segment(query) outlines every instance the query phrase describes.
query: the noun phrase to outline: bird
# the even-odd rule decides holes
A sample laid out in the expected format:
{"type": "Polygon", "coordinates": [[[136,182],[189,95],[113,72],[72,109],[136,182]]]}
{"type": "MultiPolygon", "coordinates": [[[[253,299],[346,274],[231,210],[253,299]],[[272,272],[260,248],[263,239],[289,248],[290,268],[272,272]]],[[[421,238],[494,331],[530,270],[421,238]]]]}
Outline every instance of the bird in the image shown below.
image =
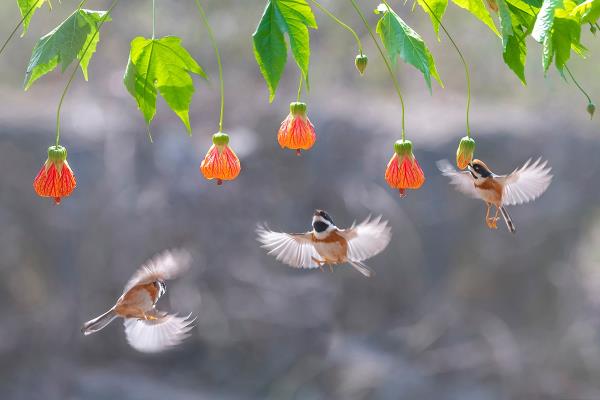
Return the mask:
{"type": "Polygon", "coordinates": [[[166,285],[165,281],[173,279],[188,269],[191,262],[191,255],[185,250],[179,249],[165,251],[155,256],[142,265],[134,274],[127,283],[122,294],[113,307],[103,314],[85,323],[81,329],[82,333],[86,336],[100,331],[117,318],[123,318],[126,337],[129,344],[138,351],[148,353],[156,353],[179,344],[190,335],[194,320],[190,319],[191,314],[186,317],[180,317],[176,314],[171,314],[156,309],[156,303],[166,292],[166,285]]]}
{"type": "Polygon", "coordinates": [[[266,226],[260,225],[256,229],[258,240],[266,250],[278,260],[293,267],[309,269],[321,268],[326,265],[333,271],[333,266],[345,263],[349,264],[366,277],[371,277],[375,273],[363,261],[376,255],[385,249],[391,240],[391,229],[386,221],[382,221],[382,216],[373,219],[369,217],[359,224],[353,224],[349,229],[341,229],[336,226],[329,214],[325,211],[317,209],[312,218],[312,230],[305,233],[294,234],[270,231],[266,226]]]}
{"type": "Polygon", "coordinates": [[[487,208],[486,215],[486,224],[491,229],[497,229],[497,221],[501,213],[508,229],[512,233],[516,233],[516,228],[505,206],[517,205],[530,202],[541,196],[548,188],[553,177],[550,173],[552,169],[547,166],[547,162],[539,158],[533,163],[530,158],[522,167],[516,169],[508,175],[496,175],[483,161],[476,159],[467,165],[467,171],[456,171],[447,160],[438,161],[437,165],[442,174],[450,179],[450,183],[460,191],[474,198],[482,200],[486,203],[487,208]],[[495,215],[490,218],[490,210],[493,205],[496,209],[495,215]]]}

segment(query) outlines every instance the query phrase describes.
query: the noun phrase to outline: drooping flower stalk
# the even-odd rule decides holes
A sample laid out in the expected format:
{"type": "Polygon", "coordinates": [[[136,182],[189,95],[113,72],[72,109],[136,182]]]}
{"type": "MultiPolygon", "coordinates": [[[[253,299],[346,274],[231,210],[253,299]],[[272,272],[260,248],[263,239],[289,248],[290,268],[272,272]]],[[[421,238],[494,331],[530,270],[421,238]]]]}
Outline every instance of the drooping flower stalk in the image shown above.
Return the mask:
{"type": "Polygon", "coordinates": [[[590,115],[590,118],[594,118],[593,117],[595,110],[595,105],[588,94],[579,83],[574,76],[568,67],[566,63],[565,64],[565,68],[573,81],[578,88],[584,95],[587,99],[588,100],[587,111],[590,115]]]}
{"type": "Polygon", "coordinates": [[[363,47],[361,41],[359,37],[356,33],[350,26],[343,22],[330,11],[321,4],[315,0],[310,0],[313,4],[329,17],[336,23],[343,28],[349,31],[353,36],[356,42],[358,49],[358,54],[355,58],[355,65],[362,76],[367,66],[368,60],[367,56],[363,52],[363,47]]]}

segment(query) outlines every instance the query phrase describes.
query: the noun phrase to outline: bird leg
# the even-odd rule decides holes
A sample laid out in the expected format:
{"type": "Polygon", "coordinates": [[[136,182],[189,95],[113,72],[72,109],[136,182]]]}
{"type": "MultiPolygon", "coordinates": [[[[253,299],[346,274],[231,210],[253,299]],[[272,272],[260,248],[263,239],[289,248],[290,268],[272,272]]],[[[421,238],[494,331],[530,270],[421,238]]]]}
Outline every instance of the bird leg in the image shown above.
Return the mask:
{"type": "Polygon", "coordinates": [[[324,273],[323,266],[324,264],[325,266],[326,261],[322,260],[319,260],[313,257],[310,258],[318,265],[318,266],[322,273],[323,271],[324,273]]]}
{"type": "Polygon", "coordinates": [[[485,221],[486,219],[486,224],[490,229],[491,227],[490,217],[489,215],[490,213],[491,203],[486,202],[486,205],[487,207],[485,221]]]}
{"type": "Polygon", "coordinates": [[[495,215],[490,221],[490,228],[495,229],[497,229],[497,222],[499,218],[499,214],[500,210],[497,206],[495,215]]]}

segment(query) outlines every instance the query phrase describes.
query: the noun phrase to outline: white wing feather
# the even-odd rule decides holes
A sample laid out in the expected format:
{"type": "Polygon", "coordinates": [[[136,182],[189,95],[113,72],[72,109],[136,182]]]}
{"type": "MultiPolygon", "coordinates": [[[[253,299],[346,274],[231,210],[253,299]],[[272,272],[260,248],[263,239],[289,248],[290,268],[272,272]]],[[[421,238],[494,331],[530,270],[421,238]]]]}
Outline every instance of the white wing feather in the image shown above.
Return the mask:
{"type": "Polygon", "coordinates": [[[135,349],[141,352],[150,353],[156,353],[177,345],[190,336],[190,332],[193,328],[194,319],[190,319],[191,314],[186,317],[179,317],[176,315],[165,315],[156,320],[125,319],[124,323],[126,336],[128,343],[135,349]]]}
{"type": "Polygon", "coordinates": [[[386,221],[382,221],[380,216],[372,220],[369,217],[358,225],[345,230],[340,231],[340,234],[347,239],[348,247],[348,257],[350,261],[363,261],[374,256],[384,250],[391,240],[391,230],[386,221]]]}
{"type": "Polygon", "coordinates": [[[279,232],[274,232],[263,226],[258,226],[256,231],[258,235],[258,241],[262,243],[262,247],[268,250],[268,254],[274,255],[277,260],[296,268],[319,268],[313,259],[321,259],[311,241],[311,233],[297,234],[291,234],[279,232]]]}
{"type": "Polygon", "coordinates": [[[551,168],[547,166],[547,161],[542,162],[539,157],[534,163],[531,163],[531,159],[526,162],[524,166],[516,170],[512,173],[504,177],[505,186],[503,196],[503,205],[516,205],[526,203],[534,200],[540,196],[546,191],[550,184],[553,176],[550,174],[551,168]]]}
{"type": "Polygon", "coordinates": [[[191,261],[191,256],[189,252],[181,249],[164,251],[142,265],[130,279],[125,286],[124,293],[137,285],[149,283],[158,279],[165,280],[173,279],[189,268],[191,261]]]}
{"type": "Polygon", "coordinates": [[[474,198],[481,199],[477,192],[472,177],[468,171],[458,171],[446,160],[441,160],[436,163],[438,167],[442,174],[450,179],[450,183],[459,191],[474,198]]]}

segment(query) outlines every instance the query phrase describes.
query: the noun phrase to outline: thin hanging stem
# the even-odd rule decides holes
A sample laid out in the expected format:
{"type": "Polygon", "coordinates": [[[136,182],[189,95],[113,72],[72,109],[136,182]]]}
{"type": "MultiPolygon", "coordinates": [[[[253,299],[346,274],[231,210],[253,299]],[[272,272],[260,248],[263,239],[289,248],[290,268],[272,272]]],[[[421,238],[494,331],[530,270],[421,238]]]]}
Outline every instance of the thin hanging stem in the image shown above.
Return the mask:
{"type": "Polygon", "coordinates": [[[219,133],[221,133],[223,128],[224,108],[225,95],[224,92],[224,87],[223,68],[219,49],[212,29],[210,25],[205,12],[199,1],[200,0],[195,0],[197,6],[203,23],[208,31],[210,40],[216,56],[218,67],[220,87],[220,98],[221,96],[220,106],[219,133]]]}
{"type": "Polygon", "coordinates": [[[114,0],[110,7],[100,21],[95,31],[93,36],[86,47],[73,71],[61,96],[57,110],[56,117],[56,146],[60,145],[60,118],[62,106],[68,91],[81,64],[81,61],[84,57],[94,41],[96,37],[99,33],[100,29],[107,19],[110,14],[117,4],[118,4],[119,0],[114,0]]]}
{"type": "Polygon", "coordinates": [[[156,4],[155,0],[152,0],[152,39],[155,39],[156,31],[156,4]]]}
{"type": "Polygon", "coordinates": [[[456,50],[463,64],[465,72],[467,85],[467,96],[466,119],[467,137],[471,138],[470,137],[470,128],[469,117],[470,113],[471,93],[471,89],[470,74],[468,65],[461,51],[456,43],[450,34],[441,21],[433,11],[429,5],[426,0],[422,0],[422,1],[436,20],[442,28],[444,32],[456,50]]]}
{"type": "Polygon", "coordinates": [[[358,14],[361,18],[370,35],[376,46],[385,64],[392,79],[395,88],[401,103],[402,114],[401,118],[402,122],[402,128],[401,137],[404,142],[405,139],[405,106],[404,102],[399,85],[399,84],[391,66],[390,62],[383,51],[372,30],[369,24],[364,15],[358,6],[355,0],[349,0],[358,14]]]}
{"type": "Polygon", "coordinates": [[[298,89],[296,102],[300,102],[301,94],[303,83],[303,75],[302,71],[300,71],[300,75],[298,89]]]}
{"type": "Polygon", "coordinates": [[[579,89],[586,97],[588,101],[588,103],[592,104],[593,103],[589,95],[588,94],[578,82],[573,75],[567,65],[568,64],[565,64],[565,68],[567,71],[569,75],[575,84],[579,89]]]}
{"type": "Polygon", "coordinates": [[[43,0],[39,0],[24,14],[19,22],[10,34],[0,49],[0,55],[1,55],[7,46],[8,44],[13,38],[29,15],[31,14],[41,1],[45,1],[43,0]]]}
{"type": "Polygon", "coordinates": [[[338,18],[331,12],[318,2],[315,0],[310,0],[314,5],[333,20],[339,25],[349,31],[354,37],[358,47],[360,55],[363,56],[363,47],[359,37],[353,29],[338,18]]]}

